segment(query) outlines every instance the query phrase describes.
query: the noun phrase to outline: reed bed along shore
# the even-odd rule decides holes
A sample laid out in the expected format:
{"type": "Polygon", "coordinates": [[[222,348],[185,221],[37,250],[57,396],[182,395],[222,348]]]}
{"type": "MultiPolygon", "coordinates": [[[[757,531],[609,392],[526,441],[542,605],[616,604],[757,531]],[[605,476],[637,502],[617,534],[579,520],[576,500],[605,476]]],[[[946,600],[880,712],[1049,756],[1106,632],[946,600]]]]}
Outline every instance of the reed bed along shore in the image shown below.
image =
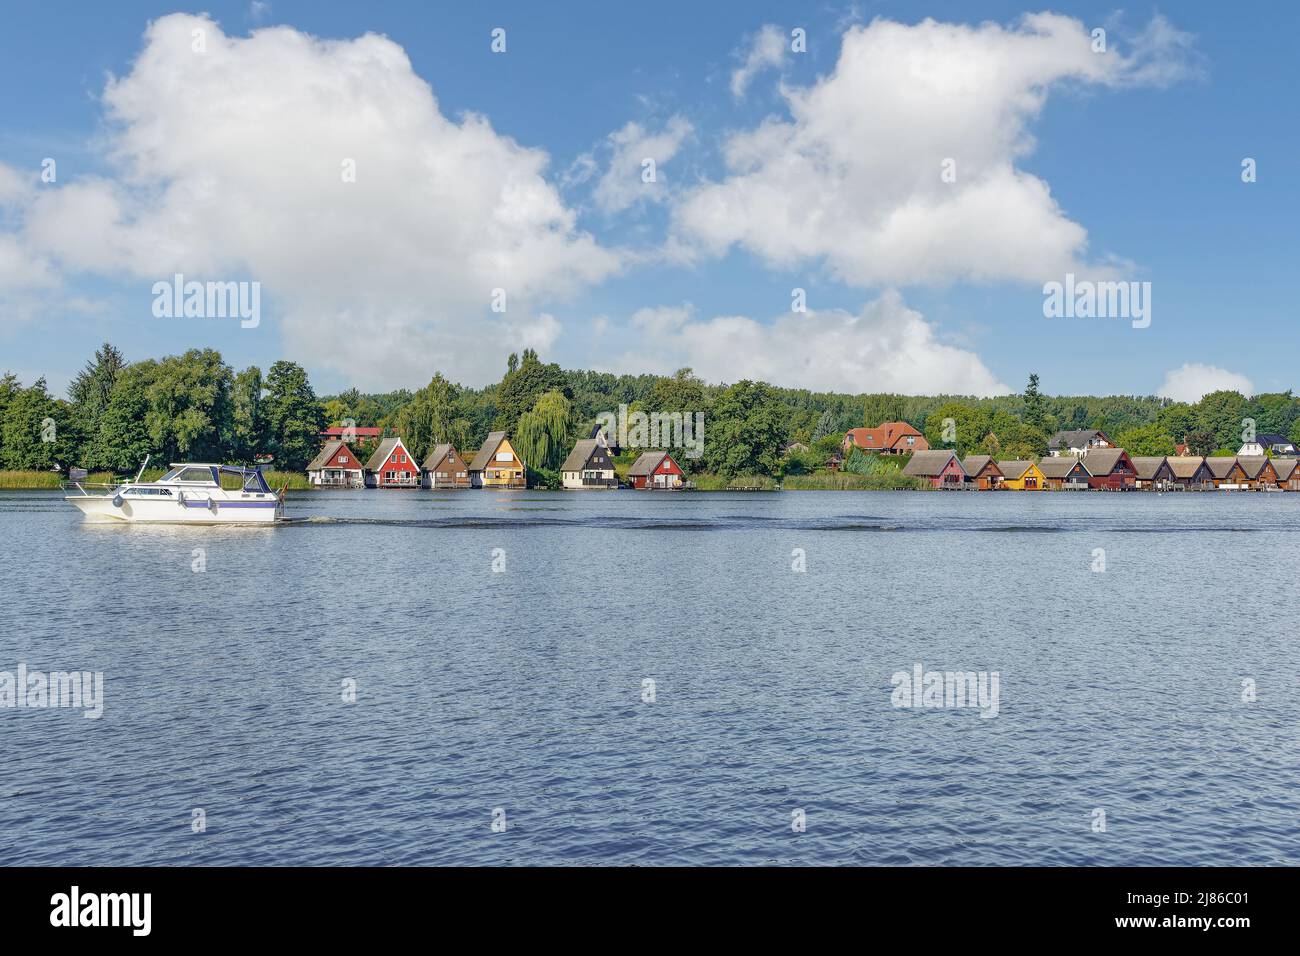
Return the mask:
{"type": "Polygon", "coordinates": [[[774,491],[779,490],[779,486],[773,478],[757,475],[745,475],[730,479],[720,476],[703,474],[690,477],[690,481],[696,490],[705,491],[774,491]]]}
{"type": "Polygon", "coordinates": [[[782,481],[783,490],[933,490],[933,486],[923,479],[905,475],[897,471],[866,475],[844,472],[789,475],[782,481]]]}
{"type": "MultiPolygon", "coordinates": [[[[65,478],[57,472],[0,470],[0,488],[8,490],[43,489],[58,489],[65,478]]],[[[112,477],[93,476],[94,481],[106,481],[112,477]]],[[[85,480],[91,481],[92,477],[85,480]]]]}
{"type": "MultiPolygon", "coordinates": [[[[0,490],[58,490],[68,479],[57,472],[10,470],[0,470],[0,490]]],[[[263,471],[264,476],[269,486],[274,490],[286,487],[291,490],[308,490],[312,487],[305,474],[276,471],[263,471]]],[[[105,472],[96,472],[79,481],[83,485],[115,484],[125,480],[135,480],[135,474],[123,476],[105,472]]],[[[165,475],[165,469],[148,469],[141,476],[140,481],[155,481],[165,475]]],[[[237,476],[223,475],[222,480],[223,487],[238,488],[240,484],[237,476]]]]}

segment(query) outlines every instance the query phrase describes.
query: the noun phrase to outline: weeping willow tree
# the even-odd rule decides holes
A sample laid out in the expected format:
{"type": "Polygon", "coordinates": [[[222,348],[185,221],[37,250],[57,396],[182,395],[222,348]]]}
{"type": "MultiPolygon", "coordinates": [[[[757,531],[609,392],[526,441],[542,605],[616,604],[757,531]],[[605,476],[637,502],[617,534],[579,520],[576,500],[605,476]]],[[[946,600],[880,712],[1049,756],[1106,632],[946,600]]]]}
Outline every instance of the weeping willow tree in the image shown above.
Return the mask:
{"type": "Polygon", "coordinates": [[[556,471],[570,450],[573,442],[572,407],[570,401],[559,391],[548,391],[539,397],[531,410],[520,416],[514,440],[517,450],[529,468],[538,471],[556,471]]]}

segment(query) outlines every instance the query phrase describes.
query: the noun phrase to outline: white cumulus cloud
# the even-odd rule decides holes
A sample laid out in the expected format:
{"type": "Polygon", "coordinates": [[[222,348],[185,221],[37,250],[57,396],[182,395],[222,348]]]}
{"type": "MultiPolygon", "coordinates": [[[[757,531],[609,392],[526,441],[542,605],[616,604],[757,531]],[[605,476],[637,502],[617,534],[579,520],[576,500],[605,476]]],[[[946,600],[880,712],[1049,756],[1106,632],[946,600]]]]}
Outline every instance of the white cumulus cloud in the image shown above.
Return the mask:
{"type": "MultiPolygon", "coordinates": [[[[0,333],[6,332],[5,326],[30,321],[51,308],[56,300],[62,299],[63,292],[57,271],[47,257],[38,254],[23,237],[21,228],[31,197],[38,187],[36,174],[25,175],[13,168],[0,163],[0,333]]],[[[66,309],[67,299],[58,304],[66,309]]]]}
{"type": "MultiPolygon", "coordinates": [[[[142,51],[126,75],[110,80],[104,93],[113,174],[30,192],[24,201],[21,232],[8,234],[34,257],[56,261],[64,272],[102,273],[141,280],[141,321],[149,321],[150,284],[178,272],[199,281],[248,278],[262,282],[263,308],[280,317],[289,355],[318,367],[333,367],[364,389],[419,385],[436,369],[473,385],[497,378],[505,351],[528,346],[545,349],[559,337],[559,321],[539,309],[547,300],[573,294],[618,270],[621,257],[575,227],[576,216],[545,177],[549,157],[496,132],[482,115],[448,119],[400,46],[378,35],[328,42],[284,26],[260,30],[247,37],[228,36],[209,18],[175,14],[149,24],[142,51]],[[507,291],[505,314],[489,310],[496,288],[507,291]]],[[[0,176],[0,199],[15,191],[10,177],[0,176]]]]}
{"type": "Polygon", "coordinates": [[[1197,363],[1188,363],[1169,371],[1157,392],[1159,396],[1193,404],[1206,394],[1220,390],[1235,390],[1246,396],[1254,395],[1254,385],[1248,377],[1215,366],[1197,363]]]}
{"type": "MultiPolygon", "coordinates": [[[[661,202],[668,198],[668,186],[662,167],[677,155],[683,143],[693,131],[693,125],[681,116],[672,116],[661,130],[653,131],[635,122],[630,122],[609,136],[607,146],[611,154],[607,168],[597,182],[592,194],[595,204],[605,213],[620,212],[640,202],[661,202]],[[652,181],[646,182],[650,169],[654,171],[652,181]],[[653,167],[645,166],[647,160],[653,163],[653,167]]],[[[596,164],[591,154],[584,154],[575,161],[575,169],[587,171],[596,164]]]]}
{"type": "Polygon", "coordinates": [[[1035,146],[1029,130],[1054,86],[1065,83],[1106,87],[1172,82],[1190,40],[1161,20],[1143,33],[1127,54],[1112,40],[1106,53],[1094,53],[1088,29],[1079,20],[1045,12],[1026,16],[1013,26],[948,24],[925,20],[912,26],[883,19],[846,30],[836,68],[810,87],[783,88],[789,117],[770,117],[756,127],[733,135],[725,145],[727,176],[690,191],[675,210],[673,245],[719,256],[736,244],[781,267],[823,261],[837,278],[862,287],[973,280],[1044,281],[1071,271],[1080,274],[1105,270],[1087,265],[1087,233],[1058,206],[1045,181],[1015,166],[1035,146]],[[941,176],[945,168],[956,170],[953,182],[941,176]]]}
{"type": "Polygon", "coordinates": [[[779,27],[769,24],[763,26],[753,38],[741,64],[731,75],[730,85],[731,93],[737,98],[743,97],[750,83],[758,73],[765,69],[778,68],[783,64],[786,52],[786,37],[779,27]]]}
{"type": "Polygon", "coordinates": [[[920,313],[907,307],[897,292],[888,291],[856,313],[834,310],[787,313],[765,324],[744,316],[721,316],[706,320],[694,319],[691,305],[644,308],[632,316],[632,327],[640,331],[640,342],[617,361],[615,371],[643,372],[650,368],[665,373],[687,365],[708,381],[762,380],[779,385],[821,391],[991,395],[1008,394],[1011,390],[986,367],[976,353],[940,342],[933,328],[920,313]]]}

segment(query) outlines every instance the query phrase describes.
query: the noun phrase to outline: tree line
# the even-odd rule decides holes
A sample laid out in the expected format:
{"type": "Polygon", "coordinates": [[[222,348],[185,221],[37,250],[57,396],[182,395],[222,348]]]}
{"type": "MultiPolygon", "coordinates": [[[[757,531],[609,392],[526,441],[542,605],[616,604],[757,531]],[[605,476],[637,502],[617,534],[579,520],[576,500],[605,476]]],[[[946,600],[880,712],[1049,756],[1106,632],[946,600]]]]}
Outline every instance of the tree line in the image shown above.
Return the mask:
{"type": "Polygon", "coordinates": [[[10,372],[0,377],[0,463],[10,469],[43,471],[76,467],[119,473],[135,470],[148,454],[156,463],[181,460],[225,462],[252,461],[256,455],[272,455],[283,467],[299,469],[316,454],[325,414],[301,366],[284,360],[273,363],[265,375],[255,365],[236,373],[214,349],[194,349],[177,356],[128,362],[119,350],[106,343],[72,380],[66,400],[50,395],[43,377],[25,388],[10,372]]]}
{"type": "MultiPolygon", "coordinates": [[[[1260,432],[1277,432],[1300,440],[1300,401],[1288,391],[1247,397],[1232,391],[1213,392],[1194,404],[1148,396],[1050,396],[1042,393],[1035,374],[1022,393],[991,398],[816,392],[749,381],[708,385],[686,368],[672,375],[624,375],[562,368],[529,350],[509,355],[501,381],[482,388],[467,388],[436,373],[422,389],[367,394],[354,389],[318,398],[303,367],[287,360],[235,372],[213,348],[130,362],[111,344],[103,345],[72,380],[66,398],[50,395],[43,378],[25,387],[12,373],[0,376],[0,465],[8,469],[130,472],[149,454],[156,461],[195,460],[246,462],[272,455],[278,469],[301,471],[320,449],[319,433],[327,424],[378,427],[401,437],[419,461],[438,443],[450,442],[469,456],[492,430],[507,431],[539,484],[558,484],[558,468],[577,439],[588,436],[597,417],[626,405],[628,413],[705,413],[704,452],[697,460],[678,455],[687,473],[707,473],[725,478],[809,473],[822,469],[850,428],[904,420],[925,434],[932,447],[1011,458],[1034,458],[1046,453],[1048,439],[1057,429],[1099,428],[1132,454],[1169,454],[1185,439],[1198,454],[1238,449],[1246,419],[1260,432]]],[[[362,444],[353,450],[364,458],[373,446],[362,444]]]]}

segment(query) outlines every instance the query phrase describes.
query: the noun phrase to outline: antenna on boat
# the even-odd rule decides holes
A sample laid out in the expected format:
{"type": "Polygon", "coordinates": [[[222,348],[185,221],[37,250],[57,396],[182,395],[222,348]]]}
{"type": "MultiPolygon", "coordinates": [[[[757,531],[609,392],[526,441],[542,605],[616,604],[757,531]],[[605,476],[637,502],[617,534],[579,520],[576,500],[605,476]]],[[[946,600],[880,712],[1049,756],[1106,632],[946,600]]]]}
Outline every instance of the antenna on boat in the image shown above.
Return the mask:
{"type": "Polygon", "coordinates": [[[147,466],[151,456],[147,455],[134,481],[136,483],[140,482],[143,473],[147,466]]]}

